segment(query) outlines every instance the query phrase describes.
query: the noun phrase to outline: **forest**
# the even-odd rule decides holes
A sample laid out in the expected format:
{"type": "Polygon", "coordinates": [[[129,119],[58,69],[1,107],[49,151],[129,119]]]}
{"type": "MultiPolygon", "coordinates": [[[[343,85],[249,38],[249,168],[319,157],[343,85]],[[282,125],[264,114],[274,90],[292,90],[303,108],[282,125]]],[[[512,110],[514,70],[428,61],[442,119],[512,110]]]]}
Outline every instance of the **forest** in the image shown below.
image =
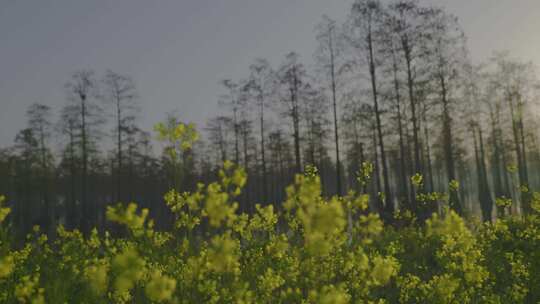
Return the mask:
{"type": "Polygon", "coordinates": [[[66,76],[64,107],[56,110],[45,104],[33,103],[26,111],[27,126],[15,135],[13,144],[0,150],[0,303],[538,303],[540,299],[540,192],[539,100],[540,86],[535,65],[503,51],[487,55],[483,62],[471,62],[467,39],[457,17],[440,7],[422,5],[414,0],[354,0],[345,21],[323,16],[314,33],[318,47],[313,52],[314,65],[307,65],[296,51],[286,54],[276,67],[261,57],[248,66],[242,79],[223,79],[221,96],[215,96],[221,113],[208,119],[203,126],[180,120],[178,112],[171,112],[150,131],[140,128],[143,101],[131,76],[110,70],[99,72],[84,68],[66,76]]]}

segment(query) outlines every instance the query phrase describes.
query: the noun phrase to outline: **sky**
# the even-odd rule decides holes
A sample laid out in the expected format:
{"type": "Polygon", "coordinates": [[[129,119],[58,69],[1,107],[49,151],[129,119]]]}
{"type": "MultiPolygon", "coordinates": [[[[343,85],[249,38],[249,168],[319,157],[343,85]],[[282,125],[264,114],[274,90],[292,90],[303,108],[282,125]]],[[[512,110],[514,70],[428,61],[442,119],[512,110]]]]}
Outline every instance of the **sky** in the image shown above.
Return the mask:
{"type": "MultiPolygon", "coordinates": [[[[41,0],[0,0],[0,148],[11,145],[17,132],[26,126],[25,112],[28,106],[35,102],[49,105],[56,114],[67,103],[64,85],[75,70],[93,69],[99,77],[108,69],[132,76],[137,86],[141,108],[140,123],[143,129],[150,130],[155,123],[164,119],[167,112],[176,111],[182,120],[193,122],[202,127],[208,118],[222,111],[217,104],[218,96],[223,93],[219,81],[226,78],[238,79],[247,76],[249,64],[258,57],[266,58],[276,67],[287,52],[297,51],[309,66],[316,46],[314,28],[324,14],[343,21],[353,0],[113,0],[41,0]]],[[[444,7],[458,17],[468,37],[468,44],[473,61],[477,63],[490,57],[493,51],[509,50],[514,57],[540,63],[540,0],[424,0],[420,2],[444,7]]]]}

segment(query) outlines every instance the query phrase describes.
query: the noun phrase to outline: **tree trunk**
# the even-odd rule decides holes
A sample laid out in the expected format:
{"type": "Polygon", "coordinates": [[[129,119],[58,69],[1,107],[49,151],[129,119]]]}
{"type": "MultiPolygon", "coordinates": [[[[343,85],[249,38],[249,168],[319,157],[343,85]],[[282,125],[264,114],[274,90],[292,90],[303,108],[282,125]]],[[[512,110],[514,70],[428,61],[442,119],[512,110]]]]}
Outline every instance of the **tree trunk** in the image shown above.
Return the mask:
{"type": "Polygon", "coordinates": [[[382,170],[384,182],[385,202],[384,206],[386,215],[385,218],[389,219],[393,214],[394,212],[394,204],[390,190],[388,169],[386,162],[386,156],[382,131],[382,127],[379,110],[377,86],[376,85],[376,71],[374,59],[373,44],[371,29],[371,24],[370,22],[367,40],[368,44],[369,54],[369,65],[371,84],[376,122],[376,127],[379,143],[380,154],[381,156],[382,170]]]}
{"type": "Polygon", "coordinates": [[[480,201],[482,205],[483,216],[483,220],[491,222],[492,218],[493,202],[489,185],[487,177],[487,171],[485,161],[485,154],[483,140],[482,129],[479,127],[480,154],[479,162],[480,164],[481,172],[482,192],[482,196],[480,201]]]}
{"type": "Polygon", "coordinates": [[[330,27],[329,32],[329,41],[330,59],[331,81],[332,101],[333,105],[334,127],[335,150],[336,164],[336,193],[338,196],[342,196],[341,175],[341,166],[339,148],[339,140],[338,123],[337,108],[336,87],[335,72],[334,51],[332,37],[332,30],[330,27]]]}
{"type": "Polygon", "coordinates": [[[75,190],[75,166],[74,143],[74,128],[71,122],[69,125],[69,143],[70,165],[70,181],[69,179],[71,194],[68,211],[68,216],[67,223],[69,228],[74,229],[78,222],[79,224],[78,213],[76,208],[76,204],[75,197],[76,197],[75,190]]]}
{"type": "Polygon", "coordinates": [[[267,201],[268,200],[267,193],[267,171],[265,151],[265,143],[264,120],[264,98],[261,93],[260,95],[259,93],[260,111],[260,122],[261,150],[262,172],[262,188],[263,200],[267,201]]]}
{"type": "MultiPolygon", "coordinates": [[[[526,165],[524,161],[524,153],[525,149],[524,147],[523,134],[520,134],[521,116],[519,105],[519,94],[517,104],[518,109],[516,109],[513,100],[513,94],[508,94],[508,102],[511,116],[514,146],[518,164],[518,168],[519,186],[523,186],[527,187],[528,185],[526,170],[526,165]]],[[[529,199],[528,193],[520,191],[517,195],[521,195],[522,210],[525,214],[530,212],[529,199]]]]}
{"type": "Polygon", "coordinates": [[[523,113],[523,103],[521,99],[520,95],[518,95],[519,99],[517,105],[518,118],[517,125],[520,137],[521,145],[521,152],[522,166],[520,172],[521,179],[520,180],[521,186],[527,188],[527,191],[522,191],[522,208],[524,213],[528,214],[532,212],[531,205],[531,196],[529,190],[529,181],[527,164],[526,147],[524,130],[523,113]]]}
{"type": "Polygon", "coordinates": [[[294,72],[293,87],[291,91],[292,114],[294,137],[295,163],[296,169],[296,173],[301,173],[302,170],[301,165],[300,142],[299,125],[299,121],[298,96],[298,80],[296,74],[296,68],[293,68],[294,72]]]}
{"type": "Polygon", "coordinates": [[[419,131],[418,126],[418,122],[416,114],[416,102],[414,94],[414,84],[412,72],[412,65],[411,51],[407,39],[402,39],[402,46],[406,63],[407,71],[407,81],[409,97],[410,105],[411,116],[411,120],[413,127],[414,158],[415,173],[422,173],[422,168],[420,154],[420,146],[418,133],[419,131]]]}
{"type": "Polygon", "coordinates": [[[426,107],[425,102],[423,104],[424,108],[423,123],[424,137],[426,149],[427,174],[427,179],[428,185],[425,190],[426,192],[430,192],[434,191],[434,181],[432,164],[431,155],[431,149],[430,145],[429,134],[427,126],[427,111],[426,107]]]}
{"type": "Polygon", "coordinates": [[[86,97],[85,93],[80,95],[81,103],[81,123],[82,159],[82,169],[81,202],[82,212],[80,220],[81,220],[81,228],[84,233],[88,233],[90,229],[90,209],[88,205],[87,198],[87,173],[88,169],[87,146],[87,139],[86,112],[86,97]]]}
{"type": "MultiPolygon", "coordinates": [[[[444,76],[441,71],[439,74],[439,79],[441,87],[441,96],[443,108],[443,139],[445,146],[444,152],[445,156],[446,167],[448,183],[456,179],[455,170],[455,165],[453,151],[453,142],[451,124],[451,118],[450,114],[447,88],[447,84],[444,76]]],[[[463,215],[463,209],[460,202],[458,194],[458,189],[454,190],[450,189],[450,206],[454,211],[460,215],[463,215]]]]}
{"type": "Polygon", "coordinates": [[[117,198],[117,202],[122,200],[121,188],[122,176],[122,162],[123,164],[122,155],[122,131],[121,120],[122,122],[121,112],[120,99],[117,95],[116,99],[117,115],[117,194],[116,192],[117,198]]]}
{"type": "Polygon", "coordinates": [[[235,145],[235,164],[238,165],[239,165],[239,154],[240,156],[239,147],[239,134],[237,118],[237,112],[236,105],[235,108],[233,110],[233,125],[235,145]]]}
{"type": "Polygon", "coordinates": [[[375,181],[375,188],[372,195],[374,199],[376,205],[377,211],[382,217],[384,214],[384,207],[383,202],[380,197],[381,191],[380,171],[378,149],[376,130],[374,126],[372,134],[372,144],[374,156],[374,172],[372,177],[375,181]]]}
{"type": "Polygon", "coordinates": [[[393,75],[395,95],[396,101],[397,111],[398,133],[399,140],[400,166],[400,186],[402,198],[407,208],[410,208],[408,198],[409,198],[407,182],[407,175],[405,161],[406,156],[405,151],[403,135],[402,115],[401,110],[401,97],[399,87],[399,83],[397,74],[398,70],[397,64],[394,51],[393,54],[393,75]]]}
{"type": "Polygon", "coordinates": [[[503,182],[501,178],[501,172],[505,169],[501,170],[501,151],[498,140],[498,130],[495,115],[492,110],[490,112],[491,126],[491,137],[492,135],[491,142],[493,147],[492,164],[492,172],[494,187],[494,192],[496,199],[505,195],[503,187],[503,182]]]}

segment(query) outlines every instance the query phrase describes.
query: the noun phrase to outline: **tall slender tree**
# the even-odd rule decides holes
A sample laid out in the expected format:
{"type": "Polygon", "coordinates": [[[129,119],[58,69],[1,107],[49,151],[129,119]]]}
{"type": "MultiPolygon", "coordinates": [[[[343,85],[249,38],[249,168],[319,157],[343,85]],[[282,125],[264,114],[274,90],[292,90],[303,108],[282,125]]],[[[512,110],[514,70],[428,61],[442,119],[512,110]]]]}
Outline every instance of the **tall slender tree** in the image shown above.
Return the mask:
{"type": "Polygon", "coordinates": [[[278,73],[279,81],[281,85],[281,90],[280,103],[284,109],[282,113],[291,120],[293,133],[295,164],[295,171],[298,173],[302,171],[301,146],[300,122],[301,120],[301,103],[305,101],[305,97],[304,94],[307,83],[307,73],[303,64],[299,62],[299,54],[292,52],[287,54],[285,60],[280,67],[278,73]]]}
{"type": "Polygon", "coordinates": [[[247,89],[256,107],[259,122],[260,150],[261,157],[262,191],[263,199],[266,199],[268,194],[268,187],[267,160],[265,138],[266,140],[265,123],[265,112],[273,97],[276,89],[276,80],[275,73],[266,59],[257,59],[249,68],[250,72],[249,79],[247,83],[247,89]]]}
{"type": "Polygon", "coordinates": [[[336,185],[337,189],[336,194],[342,195],[342,175],[341,171],[342,167],[340,156],[339,131],[338,108],[338,95],[340,71],[344,69],[346,65],[343,62],[343,46],[340,40],[341,33],[337,33],[336,22],[324,14],[322,21],[317,25],[317,32],[318,48],[315,54],[316,60],[322,70],[322,72],[326,77],[325,81],[330,90],[334,129],[334,140],[336,168],[336,185]]]}
{"type": "MultiPolygon", "coordinates": [[[[457,179],[455,154],[456,148],[456,143],[453,125],[453,115],[458,99],[452,97],[459,84],[459,78],[466,61],[465,40],[464,34],[457,21],[456,17],[438,9],[434,14],[430,29],[430,41],[431,45],[430,59],[432,79],[438,98],[441,111],[442,125],[442,135],[444,150],[445,167],[447,176],[447,181],[451,182],[457,179]]],[[[463,214],[463,208],[456,191],[450,191],[451,195],[450,202],[450,206],[459,214],[463,214]]]]}
{"type": "Polygon", "coordinates": [[[378,38],[381,33],[382,26],[383,8],[378,0],[358,0],[354,2],[351,14],[352,31],[350,40],[354,48],[358,49],[368,68],[375,121],[376,133],[381,161],[384,189],[384,198],[385,218],[389,221],[395,210],[393,197],[391,192],[387,160],[381,115],[381,107],[379,97],[379,89],[377,79],[378,74],[377,69],[379,65],[378,51],[380,47],[380,41],[378,38]]]}
{"type": "Polygon", "coordinates": [[[398,173],[399,177],[398,194],[398,202],[406,209],[413,210],[412,202],[409,198],[409,193],[408,168],[406,164],[408,157],[406,147],[406,141],[405,134],[406,124],[404,112],[405,108],[404,100],[402,92],[402,87],[405,82],[401,78],[403,59],[399,56],[400,46],[399,36],[394,32],[396,19],[388,12],[384,18],[384,34],[382,41],[384,46],[383,50],[385,65],[383,68],[384,73],[389,80],[388,98],[391,103],[391,112],[395,115],[393,119],[397,125],[397,130],[399,153],[399,168],[398,173]]]}
{"type": "Polygon", "coordinates": [[[122,186],[124,155],[125,143],[127,139],[127,134],[133,127],[138,108],[135,102],[137,96],[134,81],[128,76],[122,75],[108,70],[102,80],[103,86],[101,98],[112,107],[115,124],[114,131],[116,136],[115,140],[116,146],[116,200],[123,200],[126,198],[122,192],[122,186]]]}
{"type": "Polygon", "coordinates": [[[91,230],[91,226],[95,221],[94,214],[95,210],[88,199],[89,159],[90,154],[95,150],[95,138],[98,134],[95,127],[102,124],[103,118],[100,107],[95,101],[97,87],[97,83],[94,77],[94,72],[90,70],[81,70],[74,73],[71,79],[66,85],[69,100],[75,105],[78,111],[78,122],[77,126],[79,130],[81,159],[81,206],[82,210],[80,219],[83,232],[87,233],[91,230]]]}
{"type": "Polygon", "coordinates": [[[412,125],[414,156],[414,166],[416,173],[422,173],[421,150],[420,133],[418,113],[418,103],[415,92],[416,83],[420,69],[417,69],[423,59],[425,52],[425,43],[427,24],[426,20],[431,14],[431,9],[419,7],[417,0],[398,0],[391,3],[388,7],[388,15],[391,21],[394,34],[397,38],[399,45],[398,49],[405,64],[406,82],[409,101],[410,118],[412,125]]]}
{"type": "Polygon", "coordinates": [[[224,79],[221,83],[227,91],[227,93],[220,96],[219,103],[224,106],[228,108],[232,113],[232,120],[231,120],[234,137],[234,160],[236,164],[240,164],[240,116],[240,112],[245,101],[241,97],[241,89],[239,84],[229,79],[224,79]]]}

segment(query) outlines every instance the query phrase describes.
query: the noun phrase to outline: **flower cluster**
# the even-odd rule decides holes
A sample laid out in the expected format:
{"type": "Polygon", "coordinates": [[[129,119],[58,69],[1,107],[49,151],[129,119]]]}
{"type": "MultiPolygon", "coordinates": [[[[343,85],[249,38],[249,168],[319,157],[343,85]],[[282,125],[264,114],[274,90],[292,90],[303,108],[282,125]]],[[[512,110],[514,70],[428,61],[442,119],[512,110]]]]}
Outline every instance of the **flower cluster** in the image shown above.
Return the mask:
{"type": "MultiPolygon", "coordinates": [[[[400,223],[401,227],[385,224],[377,215],[368,211],[368,194],[350,192],[344,197],[325,197],[321,190],[321,181],[315,168],[309,168],[305,174],[299,174],[286,190],[286,199],[282,205],[253,205],[249,214],[239,212],[236,199],[245,185],[247,177],[243,169],[227,161],[219,173],[219,181],[206,185],[200,184],[194,192],[170,191],[163,196],[176,220],[170,231],[155,231],[147,209],[139,209],[136,203],[112,206],[106,211],[108,220],[127,229],[116,229],[113,238],[109,232],[93,230],[87,235],[60,226],[51,241],[36,227],[21,248],[10,244],[5,222],[0,236],[0,302],[5,303],[369,303],[533,303],[540,301],[540,201],[540,194],[531,192],[530,201],[532,213],[522,217],[501,217],[493,223],[480,224],[468,223],[451,210],[444,208],[421,223],[411,220],[401,221],[412,217],[407,209],[392,218],[400,223]]],[[[420,193],[416,197],[421,202],[448,201],[449,193],[420,193]]],[[[500,208],[508,208],[512,201],[501,197],[496,200],[500,208]]],[[[410,181],[419,189],[422,185],[422,175],[415,175],[410,181]]],[[[370,166],[366,165],[361,180],[370,179],[370,166]]],[[[2,221],[10,210],[0,207],[2,221]]],[[[450,191],[455,191],[459,185],[450,183],[450,191]]]]}

